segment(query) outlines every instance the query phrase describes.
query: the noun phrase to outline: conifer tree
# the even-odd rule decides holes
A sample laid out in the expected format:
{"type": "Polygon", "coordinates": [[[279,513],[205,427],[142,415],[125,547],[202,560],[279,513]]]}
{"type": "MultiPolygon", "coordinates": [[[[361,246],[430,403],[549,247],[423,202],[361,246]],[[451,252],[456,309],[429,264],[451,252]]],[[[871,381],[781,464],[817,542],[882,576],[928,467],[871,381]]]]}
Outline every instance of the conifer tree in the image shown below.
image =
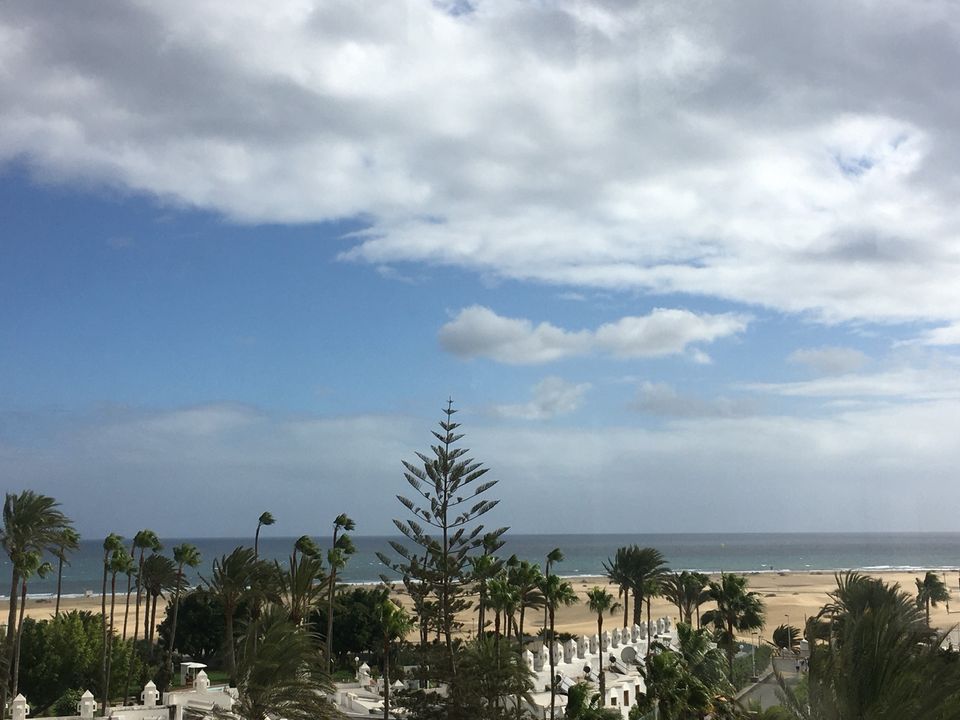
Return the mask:
{"type": "MultiPolygon", "coordinates": [[[[484,527],[477,520],[496,506],[499,501],[484,499],[484,495],[498,481],[480,481],[489,469],[468,456],[468,449],[456,446],[464,434],[456,432],[460,425],[453,420],[454,411],[452,399],[443,412],[445,417],[439,424],[440,430],[431,432],[437,442],[431,446],[431,454],[417,453],[419,463],[403,461],[404,477],[415,492],[414,500],[398,494],[398,500],[414,517],[406,520],[394,520],[396,527],[415,547],[409,548],[401,542],[390,542],[399,559],[393,560],[381,554],[380,559],[402,576],[407,587],[418,585],[421,592],[416,609],[421,623],[432,621],[445,646],[447,680],[456,677],[457,663],[452,636],[459,625],[455,616],[472,605],[466,598],[470,577],[469,558],[483,545],[484,527]],[[431,601],[435,616],[430,618],[431,601]]],[[[426,633],[421,625],[421,640],[426,641],[426,633]]]]}

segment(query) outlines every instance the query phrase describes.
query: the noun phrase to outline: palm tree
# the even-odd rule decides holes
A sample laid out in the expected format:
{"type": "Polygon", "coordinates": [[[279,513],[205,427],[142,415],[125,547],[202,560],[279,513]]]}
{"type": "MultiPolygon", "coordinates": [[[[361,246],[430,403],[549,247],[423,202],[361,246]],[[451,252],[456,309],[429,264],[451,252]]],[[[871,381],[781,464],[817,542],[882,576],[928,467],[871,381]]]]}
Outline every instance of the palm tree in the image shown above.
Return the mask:
{"type": "Polygon", "coordinates": [[[930,626],[930,609],[931,605],[936,607],[939,602],[949,602],[950,597],[948,589],[938,574],[927,570],[922,582],[919,578],[915,580],[917,591],[917,605],[925,610],[926,625],[930,626]]]}
{"type": "Polygon", "coordinates": [[[354,553],[355,549],[350,538],[346,533],[355,530],[355,522],[343,512],[335,518],[333,536],[331,547],[328,553],[328,563],[330,567],[328,583],[326,649],[327,666],[328,672],[332,672],[332,664],[333,660],[332,649],[334,602],[337,572],[345,567],[348,557],[354,553]]]}
{"type": "Polygon", "coordinates": [[[288,569],[284,570],[278,562],[274,562],[275,574],[279,587],[279,595],[281,603],[287,610],[289,620],[296,626],[302,625],[323,596],[325,578],[321,560],[317,557],[302,552],[298,558],[295,552],[290,555],[288,569]]]}
{"type": "Polygon", "coordinates": [[[54,618],[59,617],[59,613],[62,591],[62,577],[64,564],[70,565],[66,559],[67,553],[74,551],[78,548],[80,536],[73,528],[65,527],[61,532],[58,538],[58,542],[53,552],[54,557],[58,559],[57,586],[54,618]]]}
{"type": "Polygon", "coordinates": [[[321,551],[316,542],[308,535],[301,535],[294,544],[293,557],[295,563],[298,553],[304,556],[316,558],[320,557],[321,551]]]}
{"type": "Polygon", "coordinates": [[[113,628],[108,624],[108,618],[106,609],[107,587],[107,582],[110,570],[111,557],[115,553],[123,550],[123,537],[111,532],[103,541],[103,568],[101,598],[102,636],[101,659],[101,676],[102,684],[101,689],[102,707],[106,713],[108,702],[108,683],[107,679],[108,669],[109,635],[113,628]]]}
{"type": "MultiPolygon", "coordinates": [[[[144,552],[149,548],[159,549],[161,547],[157,535],[150,530],[141,530],[135,534],[130,547],[129,554],[132,559],[136,559],[136,551],[140,548],[140,561],[135,563],[128,576],[122,637],[125,641],[127,633],[130,600],[134,587],[134,577],[137,577],[137,584],[139,588],[139,570],[142,565],[144,552]]],[[[137,633],[135,628],[135,638],[137,633]]],[[[137,614],[137,622],[139,617],[137,614]]]]}
{"type": "Polygon", "coordinates": [[[627,547],[617,548],[614,558],[606,560],[603,565],[607,578],[619,588],[619,596],[623,599],[624,617],[623,621],[624,627],[628,627],[629,617],[630,593],[630,581],[628,570],[631,548],[627,547]]]}
{"type": "Polygon", "coordinates": [[[12,673],[12,696],[17,696],[18,687],[20,656],[28,582],[33,575],[44,579],[53,569],[49,562],[43,562],[39,552],[31,551],[22,558],[20,566],[21,582],[20,605],[14,643],[14,653],[12,673]]]}
{"type": "Polygon", "coordinates": [[[524,560],[509,569],[508,574],[509,580],[517,589],[519,600],[519,621],[517,635],[520,642],[519,650],[523,652],[525,612],[526,608],[536,609],[543,606],[543,596],[539,587],[543,576],[538,565],[524,560]]]}
{"type": "Polygon", "coordinates": [[[254,547],[255,557],[259,559],[259,539],[260,531],[262,526],[269,526],[275,524],[275,519],[269,511],[264,511],[259,517],[255,535],[255,543],[254,547]]]}
{"type": "MultiPolygon", "coordinates": [[[[140,630],[140,610],[144,587],[144,575],[145,555],[146,551],[150,550],[155,553],[162,550],[162,544],[154,531],[147,529],[142,529],[134,535],[133,548],[140,551],[135,575],[136,579],[135,584],[136,592],[133,634],[124,686],[124,704],[129,694],[129,689],[133,666],[133,658],[140,630]]],[[[126,617],[129,611],[129,590],[128,588],[127,608],[125,612],[124,637],[126,637],[126,617]]],[[[144,639],[147,635],[147,614],[145,610],[144,617],[144,639]]]]}
{"type": "Polygon", "coordinates": [[[556,678],[555,673],[556,660],[554,652],[555,624],[555,618],[556,610],[562,606],[570,606],[576,603],[578,599],[571,584],[554,575],[547,575],[543,579],[540,589],[543,594],[549,622],[549,637],[545,637],[549,644],[548,651],[550,666],[551,690],[551,706],[550,719],[554,720],[555,714],[556,678]]]}
{"type": "Polygon", "coordinates": [[[111,596],[108,641],[106,651],[106,662],[105,687],[103,692],[104,702],[103,708],[107,707],[106,703],[109,696],[109,690],[112,668],[112,653],[115,630],[114,626],[116,593],[116,575],[123,573],[129,575],[133,573],[135,567],[133,558],[122,547],[111,556],[110,566],[111,580],[111,596]]]}
{"type": "Polygon", "coordinates": [[[959,708],[956,699],[960,690],[960,676],[956,671],[956,663],[939,650],[941,638],[925,624],[923,612],[912,597],[895,584],[889,585],[879,579],[866,577],[854,571],[836,575],[837,588],[817,617],[827,631],[818,637],[808,632],[811,643],[807,697],[801,697],[781,680],[784,703],[795,717],[816,720],[891,720],[904,717],[929,718],[957,718],[959,708]]]}
{"type": "Polygon", "coordinates": [[[33,551],[53,550],[57,547],[62,531],[73,524],[59,509],[59,504],[52,498],[27,489],[18,494],[6,493],[3,508],[3,526],[0,530],[0,545],[11,561],[11,577],[8,614],[3,655],[0,662],[5,668],[0,683],[0,709],[6,706],[9,673],[12,668],[14,640],[18,606],[18,592],[21,574],[17,561],[33,551]]]}
{"type": "MultiPolygon", "coordinates": [[[[613,597],[605,588],[595,587],[587,593],[588,606],[591,611],[597,614],[598,638],[602,637],[603,629],[603,620],[604,614],[614,614],[619,608],[619,603],[616,602],[613,597]]],[[[600,706],[605,705],[605,679],[604,664],[601,657],[599,676],[600,706]]]]}
{"type": "Polygon", "coordinates": [[[176,634],[180,601],[181,596],[184,585],[183,568],[187,566],[194,568],[200,564],[201,560],[200,552],[193,544],[184,543],[177,546],[173,549],[174,561],[177,566],[176,591],[170,637],[170,644],[167,650],[167,659],[166,664],[167,672],[173,674],[173,651],[176,640],[176,634]]]}
{"type": "MultiPolygon", "coordinates": [[[[551,571],[553,564],[561,562],[565,559],[564,554],[559,547],[553,549],[546,555],[544,576],[547,577],[551,576],[551,571]]],[[[544,611],[544,628],[548,626],[549,612],[545,606],[544,611]]]]}
{"type": "Polygon", "coordinates": [[[375,616],[379,633],[383,643],[384,668],[383,672],[384,688],[384,720],[388,720],[390,708],[390,656],[393,642],[404,639],[413,626],[412,620],[404,609],[400,607],[386,596],[376,609],[375,616]]]}
{"type": "Polygon", "coordinates": [[[204,583],[220,600],[224,606],[225,634],[224,642],[226,652],[227,670],[232,684],[236,684],[236,662],[234,624],[234,619],[238,605],[250,589],[257,562],[253,548],[236,547],[230,555],[225,555],[213,561],[211,580],[204,579],[204,583]]]}
{"type": "Polygon", "coordinates": [[[147,642],[151,650],[150,654],[152,659],[154,652],[154,636],[156,628],[156,616],[158,599],[165,593],[176,589],[179,584],[179,574],[175,563],[168,557],[158,554],[152,554],[145,559],[141,574],[141,583],[146,596],[147,604],[144,613],[144,638],[147,642]]]}
{"type": "Polygon", "coordinates": [[[668,575],[663,578],[662,588],[664,597],[677,606],[680,621],[692,626],[694,610],[697,615],[697,627],[700,627],[699,607],[710,599],[706,589],[709,583],[709,578],[703,573],[685,571],[668,575]]]}
{"type": "Polygon", "coordinates": [[[728,674],[732,682],[733,672],[733,659],[737,652],[736,631],[747,632],[761,629],[764,624],[764,603],[758,594],[748,590],[747,577],[740,575],[723,573],[720,582],[712,581],[709,586],[710,599],[716,602],[717,608],[706,612],[703,616],[704,624],[713,624],[718,636],[718,645],[725,650],[728,660],[728,674]]]}
{"type": "Polygon", "coordinates": [[[327,698],[334,690],[324,667],[324,663],[316,651],[319,638],[290,623],[282,608],[271,607],[249,625],[237,667],[237,686],[239,698],[231,712],[244,720],[261,720],[267,717],[278,717],[290,720],[322,720],[340,717],[327,698]]]}
{"type": "Polygon", "coordinates": [[[471,571],[470,575],[475,587],[478,598],[477,604],[478,620],[478,634],[483,634],[486,624],[486,612],[488,605],[488,582],[498,574],[503,566],[503,562],[495,556],[490,554],[482,554],[475,557],[470,558],[471,571]]]}
{"type": "Polygon", "coordinates": [[[511,620],[518,607],[520,601],[518,589],[509,580],[505,572],[491,580],[488,588],[489,592],[488,601],[490,608],[495,612],[495,638],[499,644],[501,636],[501,627],[505,628],[504,634],[508,642],[511,635],[511,620]]]}

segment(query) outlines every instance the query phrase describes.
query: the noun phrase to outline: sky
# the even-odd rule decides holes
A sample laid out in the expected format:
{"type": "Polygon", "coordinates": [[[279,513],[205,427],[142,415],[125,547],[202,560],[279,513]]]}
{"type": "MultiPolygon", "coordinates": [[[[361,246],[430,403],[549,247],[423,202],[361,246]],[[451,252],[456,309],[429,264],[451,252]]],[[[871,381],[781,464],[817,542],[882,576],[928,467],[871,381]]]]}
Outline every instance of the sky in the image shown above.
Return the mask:
{"type": "Polygon", "coordinates": [[[54,495],[88,537],[148,526],[167,536],[247,536],[264,509],[278,517],[277,534],[325,533],[337,513],[348,512],[362,534],[389,534],[406,487],[400,462],[428,449],[444,403],[453,398],[471,456],[487,465],[500,504],[486,520],[521,532],[957,531],[960,395],[960,14],[953,2],[648,2],[515,0],[360,2],[187,0],[81,3],[11,0],[0,6],[0,484],[54,495]]]}

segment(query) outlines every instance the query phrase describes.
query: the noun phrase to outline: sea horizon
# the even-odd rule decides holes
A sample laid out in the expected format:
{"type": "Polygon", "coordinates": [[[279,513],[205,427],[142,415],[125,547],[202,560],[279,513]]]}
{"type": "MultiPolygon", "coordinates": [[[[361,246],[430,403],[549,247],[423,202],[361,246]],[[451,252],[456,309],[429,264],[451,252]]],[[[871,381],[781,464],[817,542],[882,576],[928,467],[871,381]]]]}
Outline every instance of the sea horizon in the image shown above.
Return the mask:
{"type": "MultiPolygon", "coordinates": [[[[559,546],[566,559],[554,566],[557,574],[571,578],[603,576],[603,564],[620,546],[635,544],[660,549],[672,569],[714,573],[723,571],[743,573],[864,571],[869,572],[956,571],[960,565],[960,532],[753,532],[719,533],[697,532],[693,533],[572,533],[568,534],[520,533],[504,535],[505,545],[497,554],[505,558],[513,556],[542,564],[546,553],[559,546]]],[[[377,551],[393,555],[388,541],[405,541],[401,535],[352,535],[357,550],[339,576],[344,584],[366,584],[380,582],[381,575],[392,576],[391,571],[377,559],[377,551]]],[[[102,540],[84,540],[63,570],[63,597],[99,595],[102,579],[102,540]]],[[[238,545],[253,546],[253,537],[178,537],[162,538],[167,555],[173,546],[187,541],[197,546],[202,555],[201,565],[187,574],[190,585],[200,584],[208,575],[213,559],[230,552],[238,545]]],[[[296,536],[260,536],[260,554],[263,559],[285,563],[292,549],[296,536]]],[[[50,597],[56,593],[56,572],[44,579],[33,579],[28,588],[28,596],[36,598],[50,597]]],[[[314,538],[323,549],[330,539],[318,536],[314,538]]],[[[3,562],[4,573],[9,572],[8,560],[3,562]]]]}

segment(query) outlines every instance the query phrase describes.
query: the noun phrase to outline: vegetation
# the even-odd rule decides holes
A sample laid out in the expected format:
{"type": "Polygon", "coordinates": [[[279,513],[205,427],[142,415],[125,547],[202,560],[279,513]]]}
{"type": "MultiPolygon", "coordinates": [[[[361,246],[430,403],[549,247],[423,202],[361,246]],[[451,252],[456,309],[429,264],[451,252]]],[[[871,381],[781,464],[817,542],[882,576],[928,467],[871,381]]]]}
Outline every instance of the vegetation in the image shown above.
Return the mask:
{"type": "Polygon", "coordinates": [[[727,653],[728,665],[728,677],[733,680],[733,662],[738,649],[736,633],[763,629],[764,621],[764,604],[758,594],[749,590],[746,576],[723,573],[719,582],[714,581],[709,584],[709,598],[716,603],[716,609],[710,610],[703,614],[703,623],[714,626],[718,645],[727,653]]]}
{"type": "Polygon", "coordinates": [[[931,606],[936,607],[939,602],[948,602],[950,597],[946,586],[944,582],[937,573],[931,571],[927,571],[923,579],[916,579],[917,595],[916,601],[918,606],[922,608],[925,612],[926,625],[930,626],[930,610],[931,606]]]}
{"type": "MultiPolygon", "coordinates": [[[[597,615],[597,634],[598,638],[602,638],[603,628],[603,618],[605,614],[612,614],[619,609],[619,603],[616,602],[613,597],[605,588],[595,587],[587,593],[588,605],[589,609],[597,615]]],[[[605,673],[602,666],[599,673],[599,703],[601,707],[605,705],[605,673]]]]}
{"type": "Polygon", "coordinates": [[[390,543],[400,559],[393,559],[381,554],[381,560],[398,572],[415,599],[415,605],[421,627],[421,649],[426,652],[427,628],[432,626],[440,636],[445,648],[443,663],[430,663],[430,668],[436,679],[450,682],[456,677],[458,654],[454,644],[454,634],[459,625],[457,614],[470,608],[466,595],[470,582],[470,558],[484,544],[483,525],[476,521],[496,506],[498,501],[485,499],[485,495],[497,481],[480,481],[487,471],[481,464],[466,456],[468,450],[456,445],[464,436],[456,431],[461,426],[452,419],[455,411],[451,400],[444,410],[444,418],[439,424],[441,430],[432,432],[437,444],[431,446],[432,455],[417,453],[419,464],[404,461],[404,477],[420,499],[416,501],[398,495],[399,502],[414,516],[409,520],[394,520],[396,526],[413,545],[412,549],[397,542],[390,543]]]}

